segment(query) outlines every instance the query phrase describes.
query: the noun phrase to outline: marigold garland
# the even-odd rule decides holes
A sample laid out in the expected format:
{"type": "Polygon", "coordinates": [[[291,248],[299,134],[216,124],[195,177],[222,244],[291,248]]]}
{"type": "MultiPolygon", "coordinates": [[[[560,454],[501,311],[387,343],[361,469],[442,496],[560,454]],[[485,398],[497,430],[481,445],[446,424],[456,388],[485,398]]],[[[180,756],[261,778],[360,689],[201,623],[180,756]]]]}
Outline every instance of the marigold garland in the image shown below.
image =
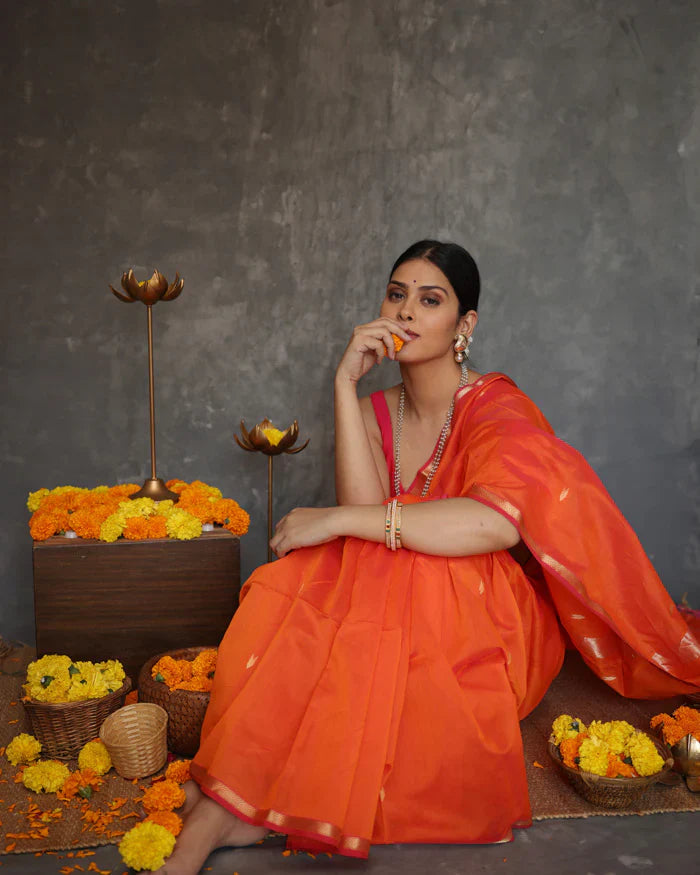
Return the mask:
{"type": "Polygon", "coordinates": [[[558,746],[564,764],[575,769],[606,777],[635,777],[654,775],[663,768],[664,762],[651,738],[625,721],[616,720],[605,722],[594,720],[586,727],[581,719],[565,714],[556,718],[552,726],[551,740],[558,746]]]}
{"type": "Polygon", "coordinates": [[[220,490],[198,480],[188,484],[180,480],[172,480],[166,485],[180,496],[178,504],[168,501],[156,502],[148,498],[132,499],[128,497],[140,488],[135,484],[123,484],[111,487],[99,486],[93,489],[63,485],[50,490],[43,488],[28,494],[27,507],[32,513],[29,523],[32,539],[40,541],[72,529],[80,537],[113,542],[121,538],[136,540],[167,537],[184,540],[200,536],[203,523],[216,523],[240,537],[249,530],[250,517],[233,499],[224,499],[220,490]]]}

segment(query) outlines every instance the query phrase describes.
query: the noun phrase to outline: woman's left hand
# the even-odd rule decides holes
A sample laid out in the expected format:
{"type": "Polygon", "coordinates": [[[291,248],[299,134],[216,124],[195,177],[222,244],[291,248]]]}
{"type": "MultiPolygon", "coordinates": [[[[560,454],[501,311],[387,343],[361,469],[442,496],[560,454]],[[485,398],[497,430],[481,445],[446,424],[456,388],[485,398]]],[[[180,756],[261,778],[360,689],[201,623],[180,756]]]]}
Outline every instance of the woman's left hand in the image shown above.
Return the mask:
{"type": "Polygon", "coordinates": [[[275,533],[270,542],[270,546],[277,556],[281,558],[291,551],[297,548],[317,545],[330,541],[339,536],[339,532],[334,529],[333,523],[336,519],[338,508],[295,508],[283,517],[276,526],[275,533]]]}

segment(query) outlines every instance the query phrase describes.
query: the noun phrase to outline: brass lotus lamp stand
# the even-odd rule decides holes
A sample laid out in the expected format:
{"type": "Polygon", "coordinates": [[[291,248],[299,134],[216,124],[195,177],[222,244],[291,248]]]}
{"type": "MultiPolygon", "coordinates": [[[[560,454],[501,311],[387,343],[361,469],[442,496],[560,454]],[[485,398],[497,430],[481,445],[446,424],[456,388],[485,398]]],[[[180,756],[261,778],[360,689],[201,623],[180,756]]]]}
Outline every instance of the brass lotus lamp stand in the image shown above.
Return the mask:
{"type": "Polygon", "coordinates": [[[110,285],[110,289],[119,300],[129,303],[139,300],[147,307],[148,358],[149,378],[150,426],[151,464],[151,477],[145,480],[141,489],[129,497],[133,499],[145,497],[158,501],[169,499],[177,503],[179,495],[169,490],[162,479],[156,476],[156,464],[155,417],[154,386],[153,347],[152,307],[159,301],[172,301],[180,295],[185,281],[176,273],[174,283],[168,284],[166,278],[156,269],[150,279],[140,282],[136,280],[132,268],[121,276],[121,285],[126,295],[120,293],[110,285]]]}
{"type": "Polygon", "coordinates": [[[282,453],[289,454],[296,454],[302,451],[309,443],[309,439],[302,445],[296,448],[292,448],[298,437],[299,428],[296,420],[284,431],[275,428],[270,420],[265,418],[248,432],[245,427],[244,420],[240,422],[241,438],[236,435],[234,437],[239,446],[245,450],[252,452],[261,452],[268,455],[268,562],[272,561],[273,557],[270,542],[272,538],[273,494],[273,457],[282,453]]]}

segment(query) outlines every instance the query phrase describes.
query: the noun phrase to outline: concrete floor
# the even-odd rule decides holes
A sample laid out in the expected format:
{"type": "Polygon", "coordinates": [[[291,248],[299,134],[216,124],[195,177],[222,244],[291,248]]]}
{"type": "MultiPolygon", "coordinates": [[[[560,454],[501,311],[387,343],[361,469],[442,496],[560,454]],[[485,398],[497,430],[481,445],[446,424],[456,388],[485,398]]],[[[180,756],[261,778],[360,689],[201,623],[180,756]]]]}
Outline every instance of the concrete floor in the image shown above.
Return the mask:
{"type": "MultiPolygon", "coordinates": [[[[662,875],[700,875],[700,813],[694,812],[638,816],[605,816],[588,818],[538,821],[528,830],[517,831],[514,843],[488,846],[412,845],[376,846],[367,862],[336,856],[332,860],[323,854],[314,859],[304,853],[283,857],[284,842],[283,838],[270,838],[263,846],[214,852],[206,864],[211,875],[266,875],[270,873],[330,875],[340,872],[382,874],[390,873],[433,875],[467,875],[486,872],[502,875],[623,875],[637,871],[662,875]]],[[[0,855],[0,875],[53,875],[74,861],[51,856],[0,855]]],[[[78,861],[85,867],[94,860],[102,871],[109,869],[116,875],[126,872],[115,845],[96,849],[96,856],[78,861]]]]}

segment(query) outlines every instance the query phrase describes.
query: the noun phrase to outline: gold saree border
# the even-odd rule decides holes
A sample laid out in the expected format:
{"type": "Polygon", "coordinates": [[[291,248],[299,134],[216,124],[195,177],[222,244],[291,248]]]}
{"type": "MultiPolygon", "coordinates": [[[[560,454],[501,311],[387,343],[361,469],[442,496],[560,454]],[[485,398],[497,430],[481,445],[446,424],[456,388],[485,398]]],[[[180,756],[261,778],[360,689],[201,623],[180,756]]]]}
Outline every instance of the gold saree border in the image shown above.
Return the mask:
{"type": "Polygon", "coordinates": [[[490,506],[504,515],[516,526],[524,542],[541,565],[547,568],[574,590],[584,604],[588,606],[595,614],[605,621],[616,634],[622,637],[611,617],[603,607],[589,597],[580,579],[566,566],[560,561],[545,551],[533,538],[523,523],[523,514],[517,506],[482,485],[474,484],[465,496],[490,506]]]}
{"type": "Polygon", "coordinates": [[[232,813],[253,825],[264,826],[273,830],[323,843],[339,853],[349,856],[368,858],[371,841],[360,837],[344,835],[339,827],[332,823],[289,815],[274,809],[259,809],[249,803],[224,783],[211,775],[202,767],[192,761],[189,772],[204,792],[232,813]]]}

